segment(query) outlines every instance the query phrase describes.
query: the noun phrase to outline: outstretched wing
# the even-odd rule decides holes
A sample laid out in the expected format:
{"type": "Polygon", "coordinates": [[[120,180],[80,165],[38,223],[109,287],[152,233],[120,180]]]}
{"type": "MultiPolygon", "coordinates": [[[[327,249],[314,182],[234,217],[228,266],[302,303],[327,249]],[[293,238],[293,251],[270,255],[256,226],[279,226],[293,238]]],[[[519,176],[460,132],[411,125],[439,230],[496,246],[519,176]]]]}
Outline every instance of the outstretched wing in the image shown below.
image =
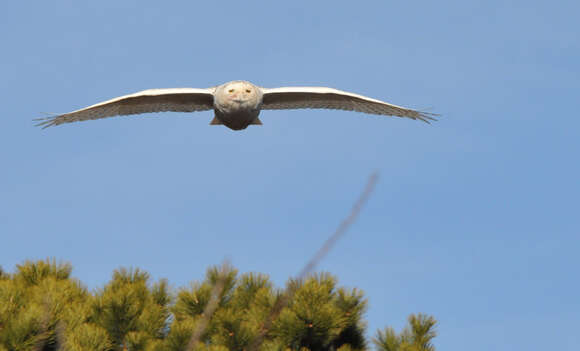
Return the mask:
{"type": "Polygon", "coordinates": [[[263,89],[263,102],[262,109],[294,109],[309,108],[332,109],[347,110],[380,115],[389,115],[420,120],[429,123],[429,120],[435,120],[436,114],[422,112],[398,106],[367,97],[331,88],[323,87],[280,87],[282,88],[263,89]]]}
{"type": "Polygon", "coordinates": [[[43,121],[36,125],[45,127],[78,121],[82,121],[116,116],[156,112],[172,111],[177,112],[188,112],[208,110],[213,109],[213,94],[214,88],[203,89],[187,88],[174,88],[170,89],[154,89],[146,90],[132,94],[119,97],[75,111],[52,117],[37,119],[43,121]]]}

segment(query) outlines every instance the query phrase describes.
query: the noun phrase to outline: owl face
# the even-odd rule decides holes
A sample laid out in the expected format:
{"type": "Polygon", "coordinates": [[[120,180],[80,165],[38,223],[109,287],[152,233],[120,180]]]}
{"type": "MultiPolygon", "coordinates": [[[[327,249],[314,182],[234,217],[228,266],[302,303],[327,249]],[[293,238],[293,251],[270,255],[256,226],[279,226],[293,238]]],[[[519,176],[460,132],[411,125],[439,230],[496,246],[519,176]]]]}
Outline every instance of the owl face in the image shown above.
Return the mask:
{"type": "Polygon", "coordinates": [[[259,106],[261,102],[262,94],[260,88],[259,88],[248,82],[244,81],[234,81],[225,84],[219,87],[219,96],[222,104],[226,104],[233,108],[237,105],[241,107],[250,108],[255,108],[259,106]]]}

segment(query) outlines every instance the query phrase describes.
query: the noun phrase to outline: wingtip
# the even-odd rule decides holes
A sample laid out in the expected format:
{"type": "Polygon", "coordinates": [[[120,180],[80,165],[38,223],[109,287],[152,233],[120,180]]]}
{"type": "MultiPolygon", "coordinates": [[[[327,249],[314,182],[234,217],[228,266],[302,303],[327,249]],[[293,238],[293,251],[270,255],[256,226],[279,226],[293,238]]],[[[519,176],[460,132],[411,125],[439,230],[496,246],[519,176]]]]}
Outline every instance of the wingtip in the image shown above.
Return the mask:
{"type": "Polygon", "coordinates": [[[439,114],[421,111],[416,111],[418,112],[418,116],[415,118],[417,118],[424,122],[428,124],[431,124],[431,121],[438,121],[438,119],[434,117],[437,117],[441,115],[439,114]]]}
{"type": "Polygon", "coordinates": [[[42,121],[39,123],[37,123],[33,126],[37,127],[41,127],[43,129],[45,129],[51,126],[52,126],[56,125],[55,118],[53,117],[44,117],[42,118],[37,118],[32,120],[35,121],[42,121]]]}

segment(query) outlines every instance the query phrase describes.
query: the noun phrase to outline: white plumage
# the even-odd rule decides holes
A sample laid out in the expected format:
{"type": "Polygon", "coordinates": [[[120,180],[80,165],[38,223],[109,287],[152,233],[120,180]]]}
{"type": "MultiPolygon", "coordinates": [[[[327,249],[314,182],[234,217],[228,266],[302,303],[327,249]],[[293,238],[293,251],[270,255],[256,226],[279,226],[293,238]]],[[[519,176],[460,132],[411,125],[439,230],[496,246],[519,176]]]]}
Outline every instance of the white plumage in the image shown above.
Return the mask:
{"type": "Polygon", "coordinates": [[[46,127],[72,122],[135,114],[170,111],[177,112],[190,112],[214,109],[216,115],[210,124],[223,124],[232,129],[237,130],[245,129],[249,124],[262,124],[258,117],[261,110],[287,109],[301,109],[306,108],[347,110],[379,115],[387,115],[417,119],[428,123],[436,115],[410,109],[352,93],[325,87],[300,87],[262,88],[245,81],[232,81],[219,86],[205,89],[187,88],[161,89],[153,89],[119,97],[78,110],[60,115],[43,119],[38,125],[46,127]]]}

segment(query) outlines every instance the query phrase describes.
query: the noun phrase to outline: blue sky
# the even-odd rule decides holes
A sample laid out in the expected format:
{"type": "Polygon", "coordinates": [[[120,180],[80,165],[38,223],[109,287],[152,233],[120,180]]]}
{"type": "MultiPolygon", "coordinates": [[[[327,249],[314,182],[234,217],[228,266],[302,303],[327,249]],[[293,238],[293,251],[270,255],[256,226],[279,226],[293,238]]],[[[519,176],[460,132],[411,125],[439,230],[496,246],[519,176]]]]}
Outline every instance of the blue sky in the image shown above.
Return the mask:
{"type": "Polygon", "coordinates": [[[434,315],[440,323],[435,345],[440,350],[578,350],[580,311],[578,199],[580,195],[578,84],[580,76],[579,4],[572,1],[366,1],[214,2],[104,1],[56,1],[46,2],[3,2],[0,6],[2,126],[0,133],[0,265],[9,272],[24,260],[52,257],[73,263],[74,275],[93,288],[103,285],[118,266],[140,267],[178,287],[202,278],[207,267],[228,257],[239,270],[265,272],[279,285],[297,273],[348,212],[373,169],[381,172],[378,186],[359,219],[319,267],[338,276],[341,284],[363,289],[369,299],[369,335],[387,325],[402,328],[409,313],[422,312],[434,315]],[[237,132],[209,124],[212,112],[189,114],[165,113],[76,123],[43,130],[33,127],[32,119],[46,112],[63,113],[118,96],[150,88],[207,87],[242,78],[261,86],[310,85],[330,86],[398,104],[443,114],[433,125],[402,119],[323,110],[265,111],[261,116],[264,125],[237,132]]]}

